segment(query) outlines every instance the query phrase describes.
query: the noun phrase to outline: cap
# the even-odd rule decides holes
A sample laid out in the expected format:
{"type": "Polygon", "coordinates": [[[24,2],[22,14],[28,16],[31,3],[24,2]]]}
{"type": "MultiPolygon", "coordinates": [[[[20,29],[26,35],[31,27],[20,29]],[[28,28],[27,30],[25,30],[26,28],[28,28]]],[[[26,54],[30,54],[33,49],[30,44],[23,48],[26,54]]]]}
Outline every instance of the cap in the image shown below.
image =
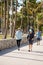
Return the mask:
{"type": "Polygon", "coordinates": [[[32,32],[31,28],[30,30],[29,28],[29,32],[32,32]]]}

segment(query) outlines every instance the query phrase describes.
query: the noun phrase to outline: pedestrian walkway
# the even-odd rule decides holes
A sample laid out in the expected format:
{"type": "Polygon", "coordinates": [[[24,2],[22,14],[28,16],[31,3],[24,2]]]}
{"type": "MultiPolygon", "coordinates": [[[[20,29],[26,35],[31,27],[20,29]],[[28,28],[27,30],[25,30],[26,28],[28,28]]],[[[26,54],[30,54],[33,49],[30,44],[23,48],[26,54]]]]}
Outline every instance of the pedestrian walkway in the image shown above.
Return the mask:
{"type": "Polygon", "coordinates": [[[28,52],[28,44],[27,43],[22,45],[21,46],[20,51],[17,50],[17,47],[15,47],[8,49],[0,51],[0,65],[43,65],[43,39],[42,39],[41,43],[38,47],[36,42],[34,43],[32,52],[28,52]]]}

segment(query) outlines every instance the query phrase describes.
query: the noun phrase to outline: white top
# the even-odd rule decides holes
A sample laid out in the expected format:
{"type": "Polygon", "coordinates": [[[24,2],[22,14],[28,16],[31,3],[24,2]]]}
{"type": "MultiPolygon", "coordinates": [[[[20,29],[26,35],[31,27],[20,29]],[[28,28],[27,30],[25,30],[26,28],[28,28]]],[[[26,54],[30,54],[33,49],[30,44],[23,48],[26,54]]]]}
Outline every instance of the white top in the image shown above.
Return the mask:
{"type": "Polygon", "coordinates": [[[19,31],[16,31],[15,35],[17,40],[22,39],[22,31],[18,30],[19,31]]]}

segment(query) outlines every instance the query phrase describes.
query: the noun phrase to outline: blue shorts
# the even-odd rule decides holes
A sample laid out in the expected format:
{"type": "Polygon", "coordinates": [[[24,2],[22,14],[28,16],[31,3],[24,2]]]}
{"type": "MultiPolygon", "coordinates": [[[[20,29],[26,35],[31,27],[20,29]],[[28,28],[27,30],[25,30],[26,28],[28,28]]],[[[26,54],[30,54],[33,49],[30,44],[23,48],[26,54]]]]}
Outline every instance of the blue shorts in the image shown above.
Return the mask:
{"type": "Polygon", "coordinates": [[[40,41],[40,38],[37,38],[37,41],[40,41]]]}

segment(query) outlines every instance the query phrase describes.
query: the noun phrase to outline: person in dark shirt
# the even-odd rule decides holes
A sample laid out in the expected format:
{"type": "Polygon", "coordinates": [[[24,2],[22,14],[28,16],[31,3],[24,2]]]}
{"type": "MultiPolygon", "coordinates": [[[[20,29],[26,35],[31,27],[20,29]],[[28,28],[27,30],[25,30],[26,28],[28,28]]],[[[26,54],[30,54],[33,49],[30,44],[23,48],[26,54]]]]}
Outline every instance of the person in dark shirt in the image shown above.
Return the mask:
{"type": "Polygon", "coordinates": [[[35,35],[34,29],[31,25],[30,29],[32,30],[32,36],[34,39],[34,33],[35,35]]]}
{"type": "Polygon", "coordinates": [[[28,49],[29,52],[32,51],[33,39],[33,33],[31,29],[29,29],[28,41],[29,41],[29,51],[28,49]]]}

